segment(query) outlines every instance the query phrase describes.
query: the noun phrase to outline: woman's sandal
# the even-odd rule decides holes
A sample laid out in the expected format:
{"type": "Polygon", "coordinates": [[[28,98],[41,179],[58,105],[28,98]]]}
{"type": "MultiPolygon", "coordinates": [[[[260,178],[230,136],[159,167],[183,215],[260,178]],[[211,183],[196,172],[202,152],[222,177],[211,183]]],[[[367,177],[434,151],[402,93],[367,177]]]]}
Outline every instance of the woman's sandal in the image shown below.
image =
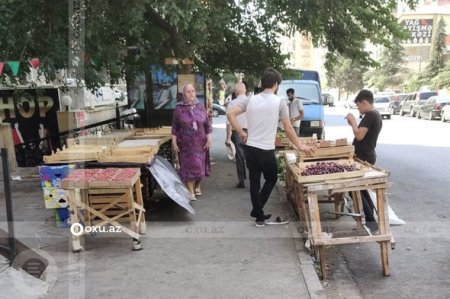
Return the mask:
{"type": "Polygon", "coordinates": [[[201,190],[195,190],[195,196],[201,196],[202,195],[201,190]]]}

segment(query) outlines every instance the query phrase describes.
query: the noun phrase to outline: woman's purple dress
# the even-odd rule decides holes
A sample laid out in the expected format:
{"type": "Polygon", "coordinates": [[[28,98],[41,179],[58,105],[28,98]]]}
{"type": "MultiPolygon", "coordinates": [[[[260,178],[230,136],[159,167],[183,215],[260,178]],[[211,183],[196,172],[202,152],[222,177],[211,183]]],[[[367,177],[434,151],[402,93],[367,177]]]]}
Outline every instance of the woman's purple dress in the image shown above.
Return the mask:
{"type": "Polygon", "coordinates": [[[210,172],[209,153],[204,147],[207,141],[207,135],[211,133],[212,129],[206,110],[202,104],[198,103],[194,105],[177,105],[173,114],[172,135],[177,136],[177,143],[179,150],[179,161],[180,167],[179,176],[183,182],[192,181],[199,181],[205,176],[209,176],[210,172]],[[193,124],[195,120],[197,130],[193,124]]]}

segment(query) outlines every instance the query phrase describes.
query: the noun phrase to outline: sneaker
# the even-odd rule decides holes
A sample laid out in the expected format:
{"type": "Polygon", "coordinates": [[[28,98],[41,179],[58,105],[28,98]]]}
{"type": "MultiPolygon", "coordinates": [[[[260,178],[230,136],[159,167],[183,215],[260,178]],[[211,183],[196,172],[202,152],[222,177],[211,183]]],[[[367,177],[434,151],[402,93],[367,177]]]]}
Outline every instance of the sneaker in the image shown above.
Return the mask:
{"type": "MultiPolygon", "coordinates": [[[[266,220],[270,218],[271,218],[272,215],[270,214],[264,214],[264,220],[266,220]]],[[[252,211],[250,215],[251,217],[255,217],[256,218],[257,217],[252,211]]]]}
{"type": "Polygon", "coordinates": [[[256,220],[255,223],[256,227],[264,227],[265,225],[265,221],[263,220],[256,220]]]}
{"type": "Polygon", "coordinates": [[[197,200],[195,194],[191,194],[191,196],[190,200],[192,201],[196,201],[197,200]]]}
{"type": "Polygon", "coordinates": [[[282,218],[278,216],[279,217],[276,217],[275,221],[268,222],[265,224],[272,225],[279,225],[288,224],[289,222],[289,220],[287,219],[282,219],[282,218]]]}

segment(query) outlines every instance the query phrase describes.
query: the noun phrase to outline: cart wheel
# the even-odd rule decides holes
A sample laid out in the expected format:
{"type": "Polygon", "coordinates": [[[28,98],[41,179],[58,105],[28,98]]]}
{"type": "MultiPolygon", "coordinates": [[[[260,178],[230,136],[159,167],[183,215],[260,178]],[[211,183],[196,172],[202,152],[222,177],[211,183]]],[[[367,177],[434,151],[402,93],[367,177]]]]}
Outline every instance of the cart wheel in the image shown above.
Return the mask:
{"type": "Polygon", "coordinates": [[[131,250],[135,251],[139,251],[143,249],[142,248],[141,245],[140,240],[137,239],[133,239],[133,249],[131,250]]]}

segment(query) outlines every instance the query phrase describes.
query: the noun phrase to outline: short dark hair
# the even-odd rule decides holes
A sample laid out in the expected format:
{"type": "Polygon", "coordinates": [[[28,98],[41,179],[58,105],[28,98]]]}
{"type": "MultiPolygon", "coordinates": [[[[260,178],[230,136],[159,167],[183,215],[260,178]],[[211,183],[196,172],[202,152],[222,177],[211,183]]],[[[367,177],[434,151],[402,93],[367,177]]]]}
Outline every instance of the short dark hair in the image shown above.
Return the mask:
{"type": "Polygon", "coordinates": [[[278,86],[280,84],[282,80],[282,76],[281,75],[278,71],[273,68],[267,68],[263,73],[261,79],[261,87],[263,90],[268,88],[272,88],[277,82],[278,86]]]}
{"type": "Polygon", "coordinates": [[[373,94],[370,90],[364,89],[362,89],[358,94],[355,99],[354,102],[356,103],[360,102],[364,100],[366,100],[368,103],[373,104],[374,101],[373,94]]]}
{"type": "Polygon", "coordinates": [[[286,90],[286,94],[290,94],[288,93],[294,94],[295,92],[293,88],[290,88],[286,90]]]}
{"type": "Polygon", "coordinates": [[[249,86],[247,82],[243,80],[242,81],[242,82],[244,85],[246,89],[246,92],[249,92],[249,86]]]}

